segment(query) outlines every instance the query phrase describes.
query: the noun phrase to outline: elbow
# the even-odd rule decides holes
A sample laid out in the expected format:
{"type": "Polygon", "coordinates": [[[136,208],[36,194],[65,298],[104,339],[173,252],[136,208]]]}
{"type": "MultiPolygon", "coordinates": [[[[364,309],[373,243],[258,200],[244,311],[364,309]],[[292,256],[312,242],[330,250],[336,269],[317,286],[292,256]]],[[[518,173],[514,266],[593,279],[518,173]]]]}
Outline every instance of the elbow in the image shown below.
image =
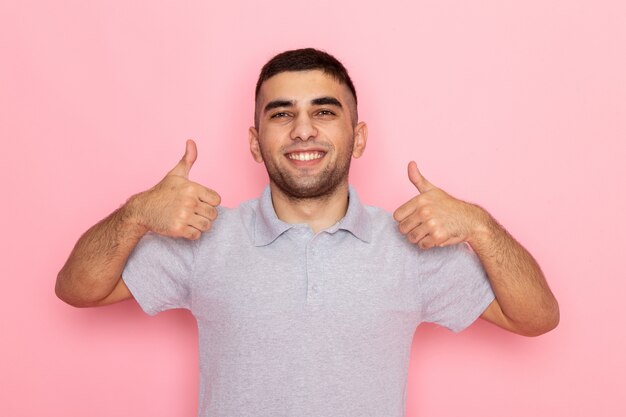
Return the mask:
{"type": "Polygon", "coordinates": [[[61,269],[57,275],[54,291],[55,291],[55,294],[60,300],[69,304],[69,298],[66,289],[68,279],[64,269],[61,269]]]}
{"type": "Polygon", "coordinates": [[[554,297],[549,308],[546,309],[545,317],[544,322],[545,320],[545,324],[544,331],[540,334],[543,334],[553,330],[557,327],[560,322],[560,309],[557,301],[554,297]]]}
{"type": "Polygon", "coordinates": [[[76,285],[72,283],[71,276],[63,269],[58,273],[55,285],[55,294],[60,300],[69,305],[78,308],[89,307],[94,305],[92,301],[85,297],[80,295],[80,292],[76,290],[76,285]]]}
{"type": "Polygon", "coordinates": [[[543,313],[539,316],[535,322],[535,325],[528,328],[523,332],[519,333],[523,335],[529,337],[536,337],[547,333],[553,330],[557,327],[560,322],[560,309],[555,299],[550,307],[545,309],[543,313]]]}
{"type": "Polygon", "coordinates": [[[71,291],[68,290],[68,285],[69,279],[67,275],[63,269],[58,273],[54,289],[56,297],[67,304],[75,307],[79,307],[78,300],[74,297],[72,295],[71,291]]]}
{"type": "Polygon", "coordinates": [[[560,311],[558,303],[555,299],[553,304],[554,304],[547,315],[545,331],[541,334],[554,330],[560,322],[560,311]]]}

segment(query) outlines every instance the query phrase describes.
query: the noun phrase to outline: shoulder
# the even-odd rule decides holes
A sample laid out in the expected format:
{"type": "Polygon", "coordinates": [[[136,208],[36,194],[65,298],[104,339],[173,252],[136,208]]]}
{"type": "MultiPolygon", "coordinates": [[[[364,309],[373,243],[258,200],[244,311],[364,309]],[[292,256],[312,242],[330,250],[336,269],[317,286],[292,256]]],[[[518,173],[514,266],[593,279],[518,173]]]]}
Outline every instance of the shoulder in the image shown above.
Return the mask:
{"type": "Polygon", "coordinates": [[[376,206],[367,205],[363,205],[364,211],[367,215],[373,243],[383,241],[390,243],[392,242],[404,245],[404,243],[407,243],[403,236],[399,231],[397,222],[393,218],[392,214],[381,208],[376,206]]]}
{"type": "Polygon", "coordinates": [[[218,215],[210,230],[204,233],[200,239],[201,246],[213,242],[222,242],[225,240],[230,240],[253,239],[254,225],[258,209],[258,199],[253,199],[241,203],[238,207],[232,208],[221,206],[217,207],[218,215]]]}
{"type": "Polygon", "coordinates": [[[390,257],[399,260],[414,257],[416,253],[419,253],[419,248],[411,244],[399,231],[397,222],[393,218],[392,214],[377,206],[363,205],[363,213],[366,214],[368,226],[369,245],[371,249],[380,256],[382,256],[386,259],[390,257]]]}
{"type": "Polygon", "coordinates": [[[453,262],[462,259],[473,259],[475,256],[467,244],[463,243],[444,247],[437,247],[425,250],[410,242],[398,229],[398,224],[391,213],[377,206],[364,205],[363,207],[368,215],[370,224],[372,240],[372,244],[386,248],[391,248],[404,254],[411,260],[434,265],[440,264],[443,262],[453,262]]]}
{"type": "Polygon", "coordinates": [[[377,226],[387,229],[393,227],[397,231],[397,223],[393,218],[392,214],[385,210],[377,206],[367,205],[362,205],[371,221],[374,228],[377,226]]]}

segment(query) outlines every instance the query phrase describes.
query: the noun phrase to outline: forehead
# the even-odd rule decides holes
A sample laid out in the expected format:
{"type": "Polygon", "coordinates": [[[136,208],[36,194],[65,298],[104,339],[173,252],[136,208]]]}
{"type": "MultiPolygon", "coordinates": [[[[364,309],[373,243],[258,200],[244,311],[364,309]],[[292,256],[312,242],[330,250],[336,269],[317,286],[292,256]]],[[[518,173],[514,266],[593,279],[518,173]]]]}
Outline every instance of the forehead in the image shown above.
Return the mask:
{"type": "Polygon", "coordinates": [[[282,99],[298,101],[308,101],[314,98],[325,96],[332,96],[343,102],[347,102],[351,94],[347,86],[343,85],[330,76],[319,70],[308,70],[310,71],[284,72],[274,75],[263,83],[260,89],[258,103],[262,107],[266,103],[278,99],[282,99]]]}

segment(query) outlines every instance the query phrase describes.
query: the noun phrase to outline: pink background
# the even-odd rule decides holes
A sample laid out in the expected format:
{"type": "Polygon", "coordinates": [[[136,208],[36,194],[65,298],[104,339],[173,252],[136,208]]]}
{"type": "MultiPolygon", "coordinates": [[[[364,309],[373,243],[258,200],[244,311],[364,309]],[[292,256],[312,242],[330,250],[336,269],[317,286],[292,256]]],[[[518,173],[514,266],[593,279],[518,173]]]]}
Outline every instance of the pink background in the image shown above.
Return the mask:
{"type": "Polygon", "coordinates": [[[197,402],[197,333],[192,315],[183,311],[166,312],[154,318],[144,315],[133,301],[98,309],[74,309],[54,298],[54,278],[81,232],[122,204],[129,195],[154,185],[181,157],[187,137],[197,139],[200,154],[191,178],[219,191],[226,207],[256,196],[267,180],[263,168],[252,161],[247,149],[247,128],[252,122],[254,84],[261,64],[283,49],[310,46],[325,49],[342,59],[351,72],[359,93],[361,118],[370,124],[367,154],[353,165],[352,181],[365,202],[393,210],[416,192],[406,177],[406,162],[415,158],[425,176],[452,194],[482,204],[528,247],[541,264],[561,305],[562,321],[556,330],[540,338],[526,339],[481,322],[459,335],[431,326],[420,327],[414,341],[407,392],[407,416],[624,416],[625,339],[623,301],[626,290],[624,267],[626,148],[626,4],[622,1],[383,1],[373,6],[360,1],[269,2],[1,0],[0,5],[0,116],[2,201],[0,263],[3,295],[0,307],[0,416],[194,416],[197,402]]]}

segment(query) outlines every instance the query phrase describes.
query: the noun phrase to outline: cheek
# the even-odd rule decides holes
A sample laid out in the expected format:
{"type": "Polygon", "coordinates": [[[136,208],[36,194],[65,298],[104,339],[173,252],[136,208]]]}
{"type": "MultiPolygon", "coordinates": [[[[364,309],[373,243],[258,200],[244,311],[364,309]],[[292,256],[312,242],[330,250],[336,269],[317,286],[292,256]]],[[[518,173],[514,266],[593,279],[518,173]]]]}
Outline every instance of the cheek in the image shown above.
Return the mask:
{"type": "Polygon", "coordinates": [[[259,149],[261,154],[263,158],[266,162],[269,160],[277,158],[277,154],[281,153],[280,148],[277,141],[272,139],[272,136],[264,136],[264,139],[259,141],[259,149]]]}
{"type": "Polygon", "coordinates": [[[318,132],[319,136],[327,141],[335,147],[340,148],[345,147],[349,145],[353,142],[353,130],[342,125],[335,125],[331,126],[318,126],[318,132]]]}
{"type": "Polygon", "coordinates": [[[285,132],[285,129],[281,129],[280,127],[274,126],[272,127],[268,127],[259,132],[259,139],[261,143],[265,149],[276,148],[280,147],[282,142],[286,139],[283,138],[288,138],[288,132],[285,132]]]}
{"type": "Polygon", "coordinates": [[[337,145],[338,151],[343,152],[341,153],[351,154],[353,149],[354,139],[354,138],[351,134],[347,134],[344,132],[340,142],[337,143],[337,145]]]}

